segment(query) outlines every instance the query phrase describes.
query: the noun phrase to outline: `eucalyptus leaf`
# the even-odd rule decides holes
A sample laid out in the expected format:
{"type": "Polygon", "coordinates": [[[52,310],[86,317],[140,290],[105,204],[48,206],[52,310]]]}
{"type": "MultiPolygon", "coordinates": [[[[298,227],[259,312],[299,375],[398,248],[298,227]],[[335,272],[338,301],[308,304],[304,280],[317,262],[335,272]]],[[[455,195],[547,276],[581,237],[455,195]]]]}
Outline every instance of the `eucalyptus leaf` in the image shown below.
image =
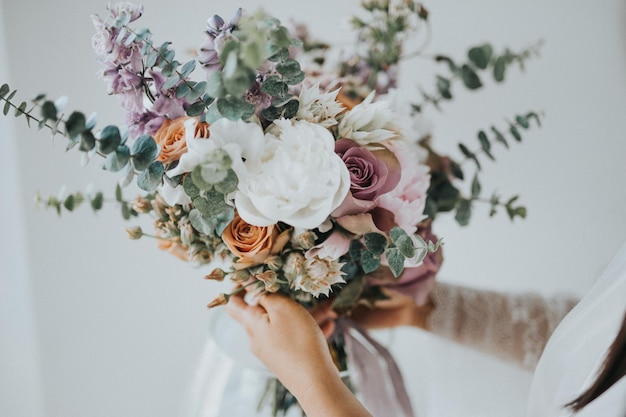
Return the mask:
{"type": "Polygon", "coordinates": [[[395,242],[395,244],[402,255],[409,259],[415,256],[416,249],[411,238],[407,235],[398,238],[395,242]]]}
{"type": "Polygon", "coordinates": [[[366,282],[364,277],[362,275],[358,275],[344,286],[342,289],[333,300],[332,305],[333,310],[339,310],[352,308],[360,297],[365,287],[366,282]]]}
{"type": "Polygon", "coordinates": [[[491,130],[495,136],[495,140],[501,143],[507,148],[509,148],[509,145],[504,136],[494,125],[493,127],[492,125],[491,130]]]}
{"type": "Polygon", "coordinates": [[[57,117],[57,111],[56,107],[53,102],[48,100],[49,101],[44,101],[44,102],[41,107],[41,114],[43,118],[43,119],[48,120],[48,119],[56,121],[57,117]]]}
{"type": "Polygon", "coordinates": [[[166,80],[161,87],[161,91],[165,91],[170,89],[177,85],[181,79],[178,75],[173,75],[166,80]]]}
{"type": "Polygon", "coordinates": [[[202,214],[199,210],[194,208],[190,211],[189,215],[189,219],[192,226],[197,231],[206,235],[212,235],[214,231],[215,227],[215,221],[211,218],[202,214]]]}
{"type": "Polygon", "coordinates": [[[113,172],[117,172],[121,170],[126,167],[129,162],[130,158],[130,152],[129,148],[125,145],[120,145],[115,151],[107,155],[104,166],[105,169],[113,172]]]}
{"type": "Polygon", "coordinates": [[[278,76],[272,75],[263,82],[261,90],[266,93],[274,97],[281,97],[285,96],[288,92],[288,87],[287,83],[283,82],[278,76]]]}
{"type": "Polygon", "coordinates": [[[364,250],[361,254],[361,258],[360,260],[362,269],[365,274],[369,274],[377,270],[380,266],[380,256],[372,253],[368,250],[364,250]]]}
{"type": "Polygon", "coordinates": [[[516,141],[520,142],[522,139],[521,135],[519,132],[519,131],[515,125],[511,124],[510,123],[509,130],[509,131],[516,141]]]}
{"type": "Polygon", "coordinates": [[[456,210],[455,219],[459,225],[464,226],[468,224],[471,217],[472,208],[470,200],[463,199],[459,203],[456,210]]]}
{"type": "Polygon", "coordinates": [[[481,69],[486,69],[488,65],[491,58],[493,52],[492,48],[489,44],[485,44],[478,47],[471,48],[468,52],[468,57],[473,64],[477,67],[481,69]]]}
{"type": "Polygon", "coordinates": [[[104,197],[102,192],[97,192],[90,202],[92,208],[95,212],[103,208],[104,197]]]}
{"type": "Polygon", "coordinates": [[[183,65],[180,71],[181,75],[181,77],[186,77],[194,71],[196,66],[196,61],[194,60],[190,60],[183,65]]]}
{"type": "Polygon", "coordinates": [[[479,197],[481,192],[481,188],[482,188],[478,178],[478,175],[474,175],[471,186],[471,194],[472,198],[477,198],[479,197]]]}
{"type": "Polygon", "coordinates": [[[221,72],[213,72],[208,76],[207,81],[207,94],[214,98],[219,98],[223,97],[227,95],[227,93],[223,85],[223,78],[221,72]]]}
{"type": "Polygon", "coordinates": [[[138,171],[143,171],[154,161],[158,154],[158,148],[152,136],[148,135],[141,135],[136,141],[133,147],[131,158],[134,168],[138,171]]]}
{"type": "Polygon", "coordinates": [[[102,130],[100,134],[100,138],[98,141],[98,149],[101,153],[106,155],[111,153],[115,151],[122,142],[121,135],[118,127],[113,125],[108,125],[102,130]]]}
{"type": "Polygon", "coordinates": [[[122,187],[118,184],[116,186],[115,193],[115,197],[116,201],[121,202],[123,201],[122,187]]]}
{"type": "Polygon", "coordinates": [[[494,78],[497,82],[501,82],[504,81],[506,68],[506,62],[507,62],[505,57],[502,56],[497,58],[494,64],[493,70],[493,74],[494,78]]]}
{"type": "Polygon", "coordinates": [[[389,248],[386,253],[386,258],[390,269],[392,273],[396,278],[400,276],[404,269],[405,256],[402,254],[398,248],[389,248]]]}
{"type": "Polygon", "coordinates": [[[81,137],[80,142],[79,150],[83,151],[84,152],[88,152],[92,150],[95,146],[96,144],[96,139],[92,132],[89,130],[85,131],[83,131],[80,136],[81,137]]]}
{"type": "MultiPolygon", "coordinates": [[[[183,82],[178,85],[178,86],[176,90],[176,96],[177,98],[181,98],[185,97],[189,94],[191,90],[190,86],[188,82],[183,82]]],[[[173,77],[171,78],[175,77],[177,76],[171,76],[173,77]]]]}
{"type": "Polygon", "coordinates": [[[234,170],[228,168],[226,176],[223,180],[219,182],[214,185],[216,191],[224,194],[228,194],[236,190],[239,181],[237,176],[234,170]]]}
{"type": "Polygon", "coordinates": [[[8,84],[4,83],[0,88],[0,98],[4,98],[9,92],[10,90],[10,86],[9,88],[8,84]]]}
{"type": "Polygon", "coordinates": [[[364,239],[365,245],[368,251],[377,256],[379,256],[383,254],[387,246],[387,238],[383,235],[379,233],[368,233],[364,235],[364,239]]]}
{"type": "Polygon", "coordinates": [[[192,179],[191,175],[186,175],[184,180],[183,181],[183,189],[185,192],[190,198],[192,200],[199,196],[201,190],[194,183],[192,179]]]}
{"type": "Polygon", "coordinates": [[[463,65],[461,69],[461,75],[463,82],[468,89],[473,90],[477,89],[482,87],[482,83],[479,77],[476,73],[471,67],[467,65],[463,65]]]}
{"type": "Polygon", "coordinates": [[[186,109],[186,114],[191,117],[199,116],[204,113],[205,109],[206,111],[206,106],[203,101],[196,101],[186,109]]]}
{"type": "Polygon", "coordinates": [[[149,165],[147,169],[143,170],[139,175],[137,179],[137,184],[140,189],[150,192],[155,190],[162,182],[162,178],[164,173],[164,169],[163,164],[159,161],[154,161],[149,165]]]}
{"type": "Polygon", "coordinates": [[[86,119],[83,113],[77,111],[73,111],[67,119],[65,123],[65,129],[68,136],[72,138],[76,137],[86,129],[86,119]]]}
{"type": "Polygon", "coordinates": [[[26,107],[27,107],[27,103],[23,101],[16,109],[15,112],[15,117],[18,117],[25,113],[26,107]]]}
{"type": "Polygon", "coordinates": [[[480,143],[483,151],[490,159],[495,160],[494,156],[493,156],[490,151],[491,147],[491,144],[487,137],[486,133],[485,132],[481,130],[478,134],[477,136],[480,143]]]}

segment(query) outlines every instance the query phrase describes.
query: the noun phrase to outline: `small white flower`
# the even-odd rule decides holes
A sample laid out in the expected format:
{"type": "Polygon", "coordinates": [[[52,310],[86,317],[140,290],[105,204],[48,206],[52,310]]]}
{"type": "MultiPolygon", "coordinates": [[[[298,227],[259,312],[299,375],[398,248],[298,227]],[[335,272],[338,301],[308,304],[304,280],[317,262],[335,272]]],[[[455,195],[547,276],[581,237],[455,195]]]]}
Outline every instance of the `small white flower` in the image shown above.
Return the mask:
{"type": "Polygon", "coordinates": [[[343,278],[344,273],[340,270],[343,264],[335,260],[316,257],[306,260],[304,266],[305,272],[294,279],[291,284],[294,289],[304,291],[311,294],[316,298],[321,294],[328,296],[332,285],[346,282],[343,278]]]}
{"type": "Polygon", "coordinates": [[[394,114],[389,102],[383,100],[381,101],[373,102],[375,92],[371,92],[365,99],[342,117],[338,127],[340,137],[352,139],[362,145],[379,142],[395,137],[398,129],[394,122],[394,114]]]}
{"type": "MultiPolygon", "coordinates": [[[[240,182],[245,180],[249,165],[253,165],[260,154],[264,144],[264,137],[262,129],[258,124],[241,121],[233,121],[223,118],[210,125],[210,138],[194,138],[196,119],[190,119],[186,122],[185,131],[185,138],[188,151],[180,157],[179,163],[175,168],[167,172],[168,176],[173,177],[190,172],[198,165],[205,162],[206,158],[216,150],[221,149],[228,153],[232,161],[231,167],[236,174],[240,182]]],[[[186,204],[190,202],[181,185],[173,188],[166,181],[160,190],[168,204],[186,204]]]]}
{"type": "Polygon", "coordinates": [[[280,221],[295,227],[314,229],[324,222],[333,210],[340,205],[349,191],[350,183],[350,175],[344,163],[334,151],[334,138],[328,130],[318,125],[304,121],[279,120],[274,122],[277,128],[273,130],[278,136],[267,132],[265,149],[258,163],[249,167],[248,174],[240,183],[235,196],[235,205],[241,218],[252,225],[261,226],[269,226],[280,221]]]}
{"type": "Polygon", "coordinates": [[[327,128],[337,124],[336,116],[342,112],[344,108],[336,99],[340,89],[331,92],[323,93],[320,92],[319,83],[318,83],[309,88],[303,84],[299,97],[300,106],[296,115],[296,119],[303,120],[318,124],[327,128]]]}

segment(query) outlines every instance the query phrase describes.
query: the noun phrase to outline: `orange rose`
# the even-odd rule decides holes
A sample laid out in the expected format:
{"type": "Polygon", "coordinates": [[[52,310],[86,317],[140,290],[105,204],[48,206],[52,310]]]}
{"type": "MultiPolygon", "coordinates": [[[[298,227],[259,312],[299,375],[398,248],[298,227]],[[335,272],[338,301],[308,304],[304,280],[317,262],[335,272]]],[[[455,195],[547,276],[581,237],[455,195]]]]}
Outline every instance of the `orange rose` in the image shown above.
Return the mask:
{"type": "MultiPolygon", "coordinates": [[[[157,144],[161,146],[161,151],[157,159],[164,164],[169,164],[180,159],[180,158],[187,150],[185,136],[185,124],[188,120],[197,118],[183,116],[173,120],[167,119],[153,136],[157,144]]],[[[208,138],[210,134],[209,129],[209,124],[202,122],[196,122],[195,127],[194,138],[208,138]]]]}
{"type": "Polygon", "coordinates": [[[234,264],[235,269],[243,269],[262,264],[270,255],[274,255],[280,252],[288,242],[290,237],[290,230],[281,231],[277,225],[265,226],[254,226],[247,223],[236,214],[233,220],[222,233],[222,239],[234,255],[240,258],[234,264]]]}

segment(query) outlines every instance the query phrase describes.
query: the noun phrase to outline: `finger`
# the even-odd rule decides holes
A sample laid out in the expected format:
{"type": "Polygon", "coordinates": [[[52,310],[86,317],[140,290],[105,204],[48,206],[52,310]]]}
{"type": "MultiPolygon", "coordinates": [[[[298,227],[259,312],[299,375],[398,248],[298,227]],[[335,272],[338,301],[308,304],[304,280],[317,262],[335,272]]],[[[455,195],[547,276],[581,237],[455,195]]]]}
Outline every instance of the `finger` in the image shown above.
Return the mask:
{"type": "Polygon", "coordinates": [[[243,325],[246,330],[253,328],[258,321],[263,319],[264,315],[266,316],[266,313],[264,309],[258,306],[251,306],[246,303],[241,292],[230,297],[228,302],[225,307],[228,314],[236,321],[243,325]]]}
{"type": "Polygon", "coordinates": [[[334,320],[327,320],[320,324],[320,327],[325,338],[328,339],[331,337],[335,330],[336,326],[336,324],[334,320]]]}

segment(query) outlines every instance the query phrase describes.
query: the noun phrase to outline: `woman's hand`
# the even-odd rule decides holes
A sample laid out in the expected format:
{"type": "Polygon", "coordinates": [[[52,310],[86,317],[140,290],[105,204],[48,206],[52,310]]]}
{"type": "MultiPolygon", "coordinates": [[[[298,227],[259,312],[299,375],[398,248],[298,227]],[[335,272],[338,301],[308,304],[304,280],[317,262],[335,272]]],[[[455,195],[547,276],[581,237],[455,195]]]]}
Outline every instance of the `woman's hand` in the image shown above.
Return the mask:
{"type": "MultiPolygon", "coordinates": [[[[293,300],[278,294],[263,294],[258,297],[255,305],[249,304],[245,301],[242,292],[231,297],[226,307],[227,313],[242,325],[248,334],[251,352],[262,361],[297,399],[309,417],[323,416],[328,417],[372,417],[352,394],[342,381],[331,357],[326,339],[318,323],[309,312],[293,300]]],[[[329,312],[317,312],[323,319],[329,312]]]]}
{"type": "Polygon", "coordinates": [[[424,305],[419,305],[411,298],[396,291],[385,289],[383,291],[388,298],[384,300],[376,301],[373,307],[361,305],[356,308],[352,311],[351,318],[364,327],[370,329],[378,329],[402,326],[412,326],[427,330],[427,319],[434,306],[430,300],[424,305]]]}

